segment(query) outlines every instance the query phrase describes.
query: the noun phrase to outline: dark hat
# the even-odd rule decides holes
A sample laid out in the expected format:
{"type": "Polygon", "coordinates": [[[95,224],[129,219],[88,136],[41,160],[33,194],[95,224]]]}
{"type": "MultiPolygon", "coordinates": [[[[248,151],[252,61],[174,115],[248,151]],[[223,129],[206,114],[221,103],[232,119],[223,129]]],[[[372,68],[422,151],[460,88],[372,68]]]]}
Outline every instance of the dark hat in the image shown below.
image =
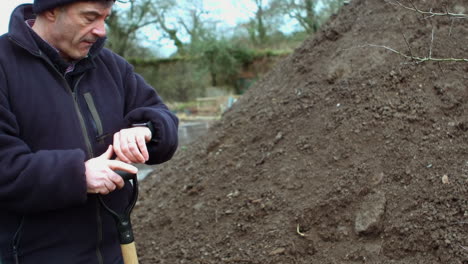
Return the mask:
{"type": "MultiPolygon", "coordinates": [[[[69,4],[76,2],[89,1],[93,1],[93,0],[34,0],[33,7],[33,11],[35,14],[39,14],[44,11],[69,4]]],[[[95,0],[94,1],[98,1],[99,0],[95,0]]]]}

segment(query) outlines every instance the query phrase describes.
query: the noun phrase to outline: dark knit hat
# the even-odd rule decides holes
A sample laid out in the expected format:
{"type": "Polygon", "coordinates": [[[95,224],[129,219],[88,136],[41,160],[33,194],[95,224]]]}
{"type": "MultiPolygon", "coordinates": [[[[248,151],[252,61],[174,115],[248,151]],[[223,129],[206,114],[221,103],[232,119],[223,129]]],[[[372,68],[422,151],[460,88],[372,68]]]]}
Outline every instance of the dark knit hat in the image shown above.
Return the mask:
{"type": "MultiPolygon", "coordinates": [[[[69,4],[76,2],[89,1],[94,1],[92,0],[34,0],[33,7],[33,11],[35,14],[39,14],[43,12],[44,11],[69,4]]],[[[98,0],[93,0],[96,1],[100,1],[98,0]]]]}

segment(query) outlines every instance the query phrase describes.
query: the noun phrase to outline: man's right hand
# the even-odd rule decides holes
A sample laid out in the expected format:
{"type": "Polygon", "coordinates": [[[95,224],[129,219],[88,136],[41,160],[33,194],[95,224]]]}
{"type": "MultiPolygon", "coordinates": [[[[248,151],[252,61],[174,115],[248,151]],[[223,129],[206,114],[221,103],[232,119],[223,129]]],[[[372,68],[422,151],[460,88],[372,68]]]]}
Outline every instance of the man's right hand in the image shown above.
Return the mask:
{"type": "Polygon", "coordinates": [[[138,170],[137,168],[129,164],[116,160],[111,160],[113,153],[113,147],[114,146],[110,145],[106,152],[100,156],[95,158],[90,159],[87,161],[85,163],[86,170],[87,192],[95,194],[99,193],[104,195],[109,193],[113,191],[117,188],[122,188],[125,183],[121,176],[114,172],[116,170],[125,171],[131,173],[136,174],[138,170]]]}

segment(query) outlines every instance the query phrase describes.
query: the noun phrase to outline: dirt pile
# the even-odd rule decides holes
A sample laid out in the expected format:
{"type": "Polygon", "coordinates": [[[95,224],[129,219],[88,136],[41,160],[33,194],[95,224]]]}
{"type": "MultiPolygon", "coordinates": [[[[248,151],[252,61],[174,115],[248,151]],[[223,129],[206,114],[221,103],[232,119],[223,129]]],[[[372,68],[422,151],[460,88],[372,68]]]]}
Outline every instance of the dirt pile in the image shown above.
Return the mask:
{"type": "MultiPolygon", "coordinates": [[[[387,49],[368,45],[382,45],[413,56],[440,58],[468,58],[468,21],[446,16],[429,16],[379,0],[353,0],[313,38],[306,42],[245,94],[201,140],[179,151],[172,161],[156,168],[156,173],[145,180],[140,200],[133,216],[141,263],[260,263],[468,263],[468,194],[467,190],[468,170],[467,62],[412,62],[387,49]]],[[[467,13],[468,7],[465,1],[416,1],[402,2],[405,6],[435,13],[467,13]]]]}

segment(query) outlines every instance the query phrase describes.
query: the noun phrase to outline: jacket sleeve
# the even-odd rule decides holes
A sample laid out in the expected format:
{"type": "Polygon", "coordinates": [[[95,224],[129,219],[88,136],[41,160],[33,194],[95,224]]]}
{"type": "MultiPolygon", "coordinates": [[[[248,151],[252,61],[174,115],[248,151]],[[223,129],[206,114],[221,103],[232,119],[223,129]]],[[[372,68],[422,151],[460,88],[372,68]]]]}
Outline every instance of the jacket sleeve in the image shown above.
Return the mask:
{"type": "Polygon", "coordinates": [[[86,156],[83,151],[78,149],[72,150],[44,150],[33,152],[21,138],[19,126],[9,103],[3,71],[0,68],[0,210],[22,213],[31,213],[57,209],[84,203],[87,199],[84,161],[86,156]]]}
{"type": "Polygon", "coordinates": [[[153,87],[146,83],[142,77],[134,72],[132,66],[128,65],[126,77],[125,98],[125,119],[129,126],[136,123],[149,122],[153,125],[155,134],[152,139],[147,145],[150,157],[146,164],[157,164],[162,163],[171,159],[177,148],[178,142],[178,119],[168,108],[164,103],[153,87]]]}

